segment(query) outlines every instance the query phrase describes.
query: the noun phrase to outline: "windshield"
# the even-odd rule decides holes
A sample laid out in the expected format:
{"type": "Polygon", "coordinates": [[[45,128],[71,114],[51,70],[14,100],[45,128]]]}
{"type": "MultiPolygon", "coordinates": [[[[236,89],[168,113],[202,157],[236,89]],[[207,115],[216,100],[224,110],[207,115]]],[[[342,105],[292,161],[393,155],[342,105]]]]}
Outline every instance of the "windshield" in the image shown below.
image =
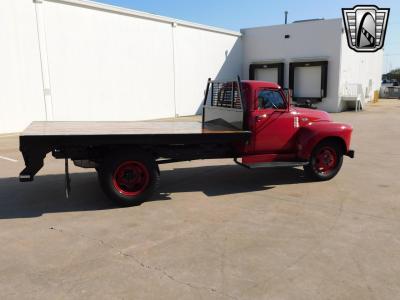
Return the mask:
{"type": "Polygon", "coordinates": [[[258,110],[267,109],[284,109],[286,108],[286,104],[280,92],[276,90],[262,90],[258,92],[257,99],[258,110]]]}

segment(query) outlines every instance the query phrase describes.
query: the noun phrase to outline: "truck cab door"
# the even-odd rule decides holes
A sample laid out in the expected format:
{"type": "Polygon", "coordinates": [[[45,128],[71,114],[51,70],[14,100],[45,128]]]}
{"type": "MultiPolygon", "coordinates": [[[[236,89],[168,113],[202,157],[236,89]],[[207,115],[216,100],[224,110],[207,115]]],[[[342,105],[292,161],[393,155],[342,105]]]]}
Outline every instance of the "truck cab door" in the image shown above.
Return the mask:
{"type": "Polygon", "coordinates": [[[295,137],[298,127],[298,119],[295,114],[290,111],[289,105],[284,95],[281,90],[261,88],[256,91],[253,109],[250,114],[251,123],[253,132],[252,139],[252,150],[254,154],[268,154],[291,153],[295,152],[295,137]]]}

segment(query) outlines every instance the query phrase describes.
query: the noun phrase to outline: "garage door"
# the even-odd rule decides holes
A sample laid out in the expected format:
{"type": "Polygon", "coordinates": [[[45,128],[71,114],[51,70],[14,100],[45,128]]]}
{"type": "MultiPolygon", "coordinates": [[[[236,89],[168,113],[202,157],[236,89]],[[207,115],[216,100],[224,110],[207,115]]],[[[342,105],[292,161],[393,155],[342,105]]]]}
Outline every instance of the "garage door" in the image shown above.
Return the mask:
{"type": "Polygon", "coordinates": [[[255,72],[255,80],[265,81],[269,82],[273,82],[278,83],[278,70],[277,68],[274,68],[270,69],[256,69],[255,72]]]}
{"type": "Polygon", "coordinates": [[[321,70],[321,66],[313,66],[311,67],[299,67],[295,69],[294,76],[294,96],[300,98],[311,97],[316,98],[321,97],[321,77],[322,73],[321,70]]]}
{"type": "Polygon", "coordinates": [[[283,86],[284,82],[284,63],[258,63],[254,64],[250,64],[249,71],[249,76],[250,80],[255,80],[271,82],[277,83],[281,86],[283,86]]]}
{"type": "Polygon", "coordinates": [[[293,92],[293,101],[297,102],[301,102],[306,100],[310,100],[314,102],[318,102],[327,97],[327,91],[328,61],[312,61],[308,62],[296,62],[290,63],[289,68],[289,87],[293,92]]]}

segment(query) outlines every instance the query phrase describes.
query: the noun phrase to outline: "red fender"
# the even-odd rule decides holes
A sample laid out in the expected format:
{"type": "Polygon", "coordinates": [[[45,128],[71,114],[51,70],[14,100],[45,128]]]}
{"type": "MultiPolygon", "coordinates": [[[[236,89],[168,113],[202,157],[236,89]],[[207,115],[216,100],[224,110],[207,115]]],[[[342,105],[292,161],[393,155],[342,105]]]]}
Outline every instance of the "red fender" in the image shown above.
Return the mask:
{"type": "Polygon", "coordinates": [[[298,157],[305,160],[309,159],[315,146],[323,140],[327,139],[332,138],[340,139],[345,147],[345,155],[350,149],[350,145],[351,135],[353,130],[352,126],[343,123],[329,122],[310,122],[299,130],[298,141],[297,139],[298,154],[297,152],[298,157]]]}

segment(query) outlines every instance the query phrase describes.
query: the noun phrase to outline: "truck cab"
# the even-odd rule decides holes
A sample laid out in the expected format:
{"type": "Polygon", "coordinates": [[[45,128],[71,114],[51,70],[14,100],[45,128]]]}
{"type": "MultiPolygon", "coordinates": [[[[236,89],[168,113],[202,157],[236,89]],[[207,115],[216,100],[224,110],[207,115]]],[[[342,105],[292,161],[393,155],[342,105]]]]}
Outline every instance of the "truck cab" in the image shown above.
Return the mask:
{"type": "Polygon", "coordinates": [[[229,125],[244,130],[250,131],[251,135],[247,143],[237,146],[237,156],[241,158],[234,160],[243,165],[250,168],[261,167],[288,166],[304,166],[306,172],[314,178],[320,180],[327,180],[333,178],[338,172],[342,164],[343,156],[354,157],[354,151],[350,150],[350,142],[352,131],[352,125],[334,122],[328,113],[319,110],[296,107],[292,105],[287,93],[276,83],[259,81],[240,81],[214,85],[212,81],[209,105],[206,98],[204,105],[203,118],[204,124],[216,123],[229,125]],[[214,113],[216,108],[219,113],[214,113]]]}

